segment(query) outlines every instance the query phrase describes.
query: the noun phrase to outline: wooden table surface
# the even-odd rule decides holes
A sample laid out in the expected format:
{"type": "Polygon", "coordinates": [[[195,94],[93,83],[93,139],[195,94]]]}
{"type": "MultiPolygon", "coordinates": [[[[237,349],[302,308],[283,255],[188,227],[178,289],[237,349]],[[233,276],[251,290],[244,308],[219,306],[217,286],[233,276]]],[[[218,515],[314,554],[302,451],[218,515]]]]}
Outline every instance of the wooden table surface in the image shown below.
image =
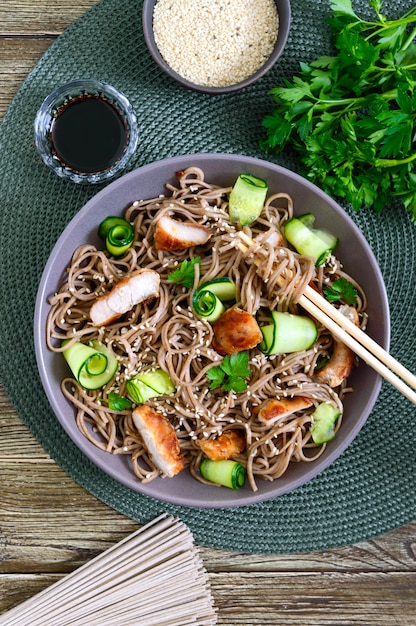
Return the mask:
{"type": "MultiPolygon", "coordinates": [[[[345,548],[303,555],[254,556],[202,548],[201,553],[210,581],[218,613],[218,625],[240,626],[257,624],[290,626],[351,625],[416,626],[416,521],[382,537],[345,548]]],[[[135,530],[137,524],[105,505],[73,481],[46,453],[31,435],[14,410],[4,390],[0,389],[0,613],[18,604],[73,570],[135,530]]],[[[47,48],[67,26],[94,4],[96,0],[0,0],[0,118],[3,116],[15,93],[27,74],[47,48]]]]}

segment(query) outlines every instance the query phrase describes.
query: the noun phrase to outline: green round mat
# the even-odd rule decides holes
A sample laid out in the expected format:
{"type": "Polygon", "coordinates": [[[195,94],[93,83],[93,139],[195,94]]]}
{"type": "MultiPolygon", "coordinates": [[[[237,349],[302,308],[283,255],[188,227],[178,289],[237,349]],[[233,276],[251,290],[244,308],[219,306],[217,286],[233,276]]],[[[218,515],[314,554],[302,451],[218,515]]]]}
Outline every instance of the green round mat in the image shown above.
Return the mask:
{"type": "MultiPolygon", "coordinates": [[[[50,455],[87,490],[118,511],[143,524],[163,511],[177,515],[190,527],[199,545],[255,553],[291,553],[333,548],[371,538],[416,519],[415,407],[385,382],[376,405],[363,430],[349,448],[330,468],[295,492],[264,503],[236,509],[205,510],[173,506],[140,495],[118,484],[88,461],[65,434],[51,410],[38,378],[33,343],[33,310],[40,277],[54,243],[72,217],[99,188],[83,187],[61,180],[41,163],[33,143],[33,119],[44,97],[58,85],[81,76],[105,80],[125,92],[132,102],[140,123],[140,144],[130,169],[167,157],[198,152],[225,152],[265,158],[258,148],[262,119],[274,106],[268,91],[282,79],[298,72],[299,63],[330,52],[330,34],[325,19],[330,16],[329,0],[292,0],[293,24],[288,44],[280,63],[256,85],[236,94],[213,97],[184,90],[167,78],[152,61],[145,46],[141,29],[141,2],[137,0],[102,0],[62,34],[33,69],[11,104],[0,129],[0,212],[2,243],[0,248],[1,286],[0,309],[0,379],[23,421],[50,455]]],[[[391,353],[408,368],[415,369],[416,335],[414,330],[416,271],[416,229],[403,209],[392,206],[381,216],[367,210],[351,215],[368,240],[378,260],[385,279],[391,307],[392,327],[391,353]]],[[[385,14],[395,18],[413,5],[412,1],[386,0],[383,7],[385,14]]],[[[298,165],[286,154],[272,160],[295,171],[298,165]]],[[[358,0],[352,4],[361,14],[370,14],[367,2],[358,0]]]]}

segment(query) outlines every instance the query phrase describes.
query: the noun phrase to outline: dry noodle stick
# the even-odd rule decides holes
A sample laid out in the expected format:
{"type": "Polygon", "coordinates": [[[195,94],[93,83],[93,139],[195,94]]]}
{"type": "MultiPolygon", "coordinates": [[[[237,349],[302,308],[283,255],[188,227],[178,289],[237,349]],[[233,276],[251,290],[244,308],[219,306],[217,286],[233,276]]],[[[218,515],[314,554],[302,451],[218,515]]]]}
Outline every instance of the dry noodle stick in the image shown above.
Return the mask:
{"type": "MultiPolygon", "coordinates": [[[[144,606],[147,604],[143,599],[143,587],[141,584],[141,578],[134,577],[122,585],[117,585],[115,589],[111,588],[94,594],[83,595],[82,600],[60,608],[55,607],[55,610],[49,613],[49,618],[54,618],[54,625],[57,626],[68,623],[68,619],[71,618],[70,624],[76,618],[85,619],[85,616],[91,613],[95,614],[105,609],[110,605],[114,608],[119,602],[124,609],[128,609],[131,604],[134,608],[135,599],[131,597],[131,592],[133,588],[136,592],[140,589],[140,604],[144,606]]],[[[176,575],[176,567],[170,568],[167,577],[161,575],[152,578],[153,590],[145,589],[144,593],[150,598],[150,603],[154,605],[154,588],[163,583],[163,578],[170,579],[169,590],[172,586],[176,591],[179,586],[177,582],[173,579],[176,575]]],[[[181,585],[186,584],[186,575],[179,580],[181,585]]],[[[163,598],[163,604],[165,604],[166,592],[163,598]]],[[[174,565],[179,564],[176,560],[174,565]]]]}
{"type": "Polygon", "coordinates": [[[148,524],[60,581],[0,617],[0,626],[66,626],[78,624],[124,624],[162,624],[166,616],[166,624],[174,625],[179,615],[183,615],[181,625],[196,624],[210,626],[216,623],[216,613],[209,587],[208,576],[193,542],[192,534],[185,525],[171,517],[162,516],[148,524]],[[134,561],[139,561],[138,568],[134,569],[134,561]],[[160,545],[156,542],[160,530],[160,545]],[[156,549],[156,558],[150,557],[156,549]],[[143,560],[142,552],[149,555],[143,560]],[[123,564],[128,563],[125,571],[123,564]]]}
{"type": "MultiPolygon", "coordinates": [[[[144,618],[154,620],[157,624],[162,613],[171,616],[177,616],[178,612],[189,617],[193,617],[197,614],[197,610],[206,615],[206,602],[202,598],[198,603],[193,599],[190,600],[182,594],[183,587],[179,587],[175,588],[175,598],[170,602],[162,601],[155,592],[159,588],[156,586],[148,606],[138,608],[133,606],[127,610],[120,610],[117,605],[108,609],[96,609],[93,614],[87,613],[77,619],[72,619],[72,616],[64,622],[66,626],[73,625],[81,625],[87,622],[89,626],[101,624],[124,625],[128,620],[133,619],[142,625],[144,618]],[[181,606],[178,610],[178,600],[179,594],[181,597],[181,606]]],[[[58,626],[59,622],[54,621],[52,626],[58,626]]]]}
{"type": "Polygon", "coordinates": [[[153,594],[148,603],[144,606],[141,605],[141,595],[140,598],[140,606],[131,606],[125,610],[117,605],[98,610],[91,614],[86,614],[78,619],[71,619],[65,624],[83,624],[88,619],[89,626],[100,623],[100,619],[104,623],[118,624],[119,622],[123,624],[128,618],[132,618],[136,619],[141,618],[154,619],[163,612],[170,611],[170,615],[178,616],[178,612],[183,610],[186,615],[195,615],[195,609],[201,610],[206,612],[206,601],[202,598],[195,600],[195,593],[192,594],[183,592],[184,587],[176,586],[175,591],[176,597],[169,600],[164,599],[158,597],[158,587],[155,587],[153,594]],[[178,593],[181,597],[181,607],[178,609],[178,593]]]}
{"type": "MultiPolygon", "coordinates": [[[[132,564],[138,573],[141,563],[146,569],[154,562],[160,552],[164,560],[169,554],[167,548],[170,545],[173,552],[177,551],[176,543],[178,534],[172,526],[171,533],[169,528],[164,529],[158,535],[146,533],[144,544],[143,537],[137,537],[141,541],[136,541],[134,546],[132,545],[135,535],[131,535],[131,541],[126,545],[124,541],[120,543],[120,550],[115,551],[111,550],[98,557],[61,581],[65,585],[67,594],[70,595],[73,588],[77,588],[82,580],[85,578],[92,584],[99,584],[101,579],[108,579],[108,572],[115,576],[118,569],[122,569],[126,577],[130,574],[127,565],[132,564]],[[166,536],[168,541],[163,545],[162,541],[166,536]],[[97,572],[94,577],[90,576],[93,572],[97,572]],[[77,578],[71,584],[71,578],[77,578]],[[149,562],[149,554],[153,557],[149,562]]],[[[192,537],[186,533],[186,538],[182,532],[182,546],[183,550],[186,546],[188,549],[192,547],[192,537]],[[183,539],[187,540],[186,545],[183,539]]],[[[65,597],[65,592],[60,592],[60,597],[62,601],[65,597]]],[[[57,588],[60,583],[56,583],[57,588]]]]}
{"type": "MultiPolygon", "coordinates": [[[[144,582],[144,589],[148,588],[153,589],[165,579],[169,582],[169,588],[172,586],[174,578],[180,570],[179,566],[185,567],[183,564],[186,558],[189,565],[190,560],[187,555],[190,552],[184,555],[179,555],[173,559],[170,559],[168,568],[164,562],[153,572],[150,576],[148,571],[144,571],[141,576],[137,576],[129,579],[126,583],[117,585],[114,590],[114,579],[110,584],[104,576],[106,583],[102,588],[97,590],[95,585],[93,592],[86,593],[83,587],[83,592],[82,601],[79,597],[78,593],[79,585],[73,591],[72,600],[63,605],[60,599],[59,606],[55,605],[53,609],[48,612],[49,620],[54,619],[54,626],[59,626],[67,623],[66,616],[68,612],[72,615],[85,614],[85,604],[94,606],[94,610],[120,599],[126,598],[126,591],[129,597],[133,583],[137,591],[139,588],[138,584],[143,578],[144,582]]],[[[43,624],[43,612],[38,616],[32,615],[31,625],[35,626],[43,624]]],[[[180,581],[180,585],[189,584],[189,580],[180,581]]],[[[142,594],[143,587],[142,583],[139,590],[142,594]]],[[[154,603],[154,591],[152,594],[152,600],[154,603]]],[[[186,575],[190,574],[187,570],[186,575]]]]}
{"type": "MultiPolygon", "coordinates": [[[[154,615],[153,617],[145,618],[144,620],[140,619],[140,622],[132,622],[132,624],[143,626],[176,626],[182,626],[185,624],[197,624],[198,626],[202,626],[202,624],[208,624],[211,622],[205,621],[201,621],[196,611],[201,609],[197,606],[189,607],[195,612],[193,613],[183,607],[177,607],[177,608],[173,617],[171,611],[163,611],[154,615]]],[[[122,622],[117,626],[125,626],[122,622]]],[[[207,619],[206,614],[203,616],[205,620],[207,619]]]]}
{"type": "MultiPolygon", "coordinates": [[[[157,609],[154,608],[146,612],[138,610],[116,615],[115,617],[107,611],[97,612],[93,618],[88,617],[88,626],[101,626],[104,624],[110,624],[113,626],[125,626],[129,623],[142,625],[145,624],[159,626],[164,623],[170,626],[174,623],[173,620],[178,620],[177,624],[201,624],[201,618],[205,619],[209,619],[206,610],[206,604],[204,600],[188,602],[184,601],[179,606],[177,598],[173,607],[163,608],[159,608],[159,599],[157,609]],[[186,618],[187,622],[183,622],[184,618],[186,618]]],[[[67,622],[67,626],[85,626],[85,617],[79,620],[67,622]]],[[[155,592],[153,599],[155,602],[155,592]]],[[[179,589],[177,593],[181,593],[179,589]]]]}
{"type": "MultiPolygon", "coordinates": [[[[33,623],[32,621],[31,623],[33,623]]],[[[43,622],[42,621],[42,623],[43,623],[43,622]]]]}
{"type": "MultiPolygon", "coordinates": [[[[104,565],[101,558],[97,558],[97,563],[93,562],[86,572],[79,570],[80,576],[75,579],[60,592],[60,608],[56,610],[61,614],[64,600],[68,597],[72,599],[69,606],[78,606],[79,602],[76,592],[79,587],[82,580],[86,579],[87,583],[84,589],[84,601],[96,594],[95,588],[101,586],[101,579],[107,583],[101,589],[101,593],[113,586],[113,579],[119,568],[123,569],[124,578],[129,576],[128,564],[133,563],[138,571],[141,563],[148,569],[153,566],[161,551],[162,564],[170,554],[177,552],[177,534],[175,531],[168,539],[169,543],[158,546],[155,546],[155,541],[158,537],[150,536],[148,532],[145,548],[140,541],[138,555],[130,546],[130,544],[122,545],[120,550],[115,554],[109,553],[110,561],[104,565]],[[125,554],[126,550],[128,554],[127,560],[125,554]],[[112,564],[112,560],[115,560],[115,565],[112,564]],[[148,554],[152,555],[150,561],[148,554]],[[168,544],[170,547],[168,552],[167,548],[168,544]],[[96,572],[94,576],[91,575],[96,572]]],[[[186,533],[186,547],[189,549],[192,545],[190,534],[186,533]]],[[[46,599],[49,604],[54,604],[54,599],[50,593],[46,599]]],[[[160,541],[165,537],[170,529],[165,529],[160,535],[160,541]]],[[[32,621],[32,625],[36,626],[37,622],[32,621]]],[[[46,608],[44,600],[43,605],[43,610],[46,608]]]]}
{"type": "MultiPolygon", "coordinates": [[[[177,604],[177,593],[181,593],[184,588],[192,586],[189,580],[189,571],[192,564],[192,553],[178,555],[169,561],[169,569],[162,563],[155,571],[151,570],[151,574],[144,572],[141,576],[133,577],[122,584],[118,584],[115,589],[111,588],[105,593],[101,591],[97,594],[87,597],[92,599],[87,603],[89,612],[95,612],[109,606],[111,612],[116,604],[120,602],[125,610],[132,604],[134,608],[136,604],[135,598],[130,598],[130,592],[132,588],[139,589],[140,584],[140,612],[148,605],[150,613],[154,610],[155,590],[165,581],[169,583],[162,598],[158,601],[161,606],[177,604]]],[[[70,616],[71,620],[78,616],[85,617],[86,613],[85,606],[77,602],[74,609],[71,605],[70,616]]],[[[62,606],[57,612],[55,622],[56,626],[67,624],[66,613],[62,616],[62,606]]],[[[85,594],[82,600],[85,604],[85,594]]]]}
{"type": "MultiPolygon", "coordinates": [[[[297,302],[328,329],[335,336],[352,350],[377,372],[400,391],[403,395],[416,404],[416,393],[411,389],[399,378],[393,372],[397,373],[413,387],[416,388],[416,377],[397,361],[360,329],[350,322],[321,296],[308,286],[297,302]],[[329,307],[331,316],[329,318],[329,307]]],[[[239,249],[246,253],[254,242],[244,233],[240,231],[239,236],[248,246],[238,244],[239,249]]]]}

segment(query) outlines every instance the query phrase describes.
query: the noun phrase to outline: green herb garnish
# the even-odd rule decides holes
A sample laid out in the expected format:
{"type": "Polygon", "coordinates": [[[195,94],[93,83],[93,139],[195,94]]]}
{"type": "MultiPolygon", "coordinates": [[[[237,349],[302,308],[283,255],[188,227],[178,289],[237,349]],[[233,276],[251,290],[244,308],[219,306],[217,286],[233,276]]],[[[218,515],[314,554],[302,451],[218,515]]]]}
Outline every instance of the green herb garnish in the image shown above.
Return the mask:
{"type": "Polygon", "coordinates": [[[195,265],[196,263],[200,264],[200,257],[196,257],[189,260],[184,260],[181,265],[169,274],[166,281],[182,285],[188,288],[192,288],[194,284],[195,272],[195,265]]]}
{"type": "Polygon", "coordinates": [[[323,292],[327,300],[334,302],[342,299],[344,301],[348,304],[353,305],[357,302],[357,291],[353,284],[344,278],[339,276],[331,285],[324,288],[323,292]]]}
{"type": "Polygon", "coordinates": [[[132,406],[132,402],[129,399],[119,395],[119,394],[114,392],[109,394],[107,398],[108,404],[109,409],[117,411],[122,411],[132,406]]]}
{"type": "Polygon", "coordinates": [[[317,359],[316,364],[314,370],[316,372],[323,368],[328,362],[329,361],[329,357],[322,357],[322,356],[317,359]]]}
{"type": "Polygon", "coordinates": [[[252,373],[248,367],[249,357],[247,352],[241,352],[228,355],[225,357],[220,365],[210,368],[206,373],[208,378],[212,381],[210,387],[211,390],[221,387],[225,391],[243,392],[248,386],[245,379],[252,373]]]}
{"type": "Polygon", "coordinates": [[[416,34],[416,6],[396,20],[388,20],[381,12],[381,0],[370,0],[369,4],[377,15],[373,21],[364,21],[354,12],[350,0],[330,0],[333,16],[329,21],[334,36],[335,56],[321,56],[312,63],[300,63],[300,75],[271,90],[277,107],[262,120],[268,137],[260,142],[264,151],[278,153],[289,143],[299,155],[301,163],[305,166],[304,175],[331,195],[346,199],[356,211],[366,206],[380,212],[386,204],[396,198],[410,213],[412,221],[416,224],[416,153],[414,149],[414,139],[416,127],[416,45],[413,40],[416,34]]]}

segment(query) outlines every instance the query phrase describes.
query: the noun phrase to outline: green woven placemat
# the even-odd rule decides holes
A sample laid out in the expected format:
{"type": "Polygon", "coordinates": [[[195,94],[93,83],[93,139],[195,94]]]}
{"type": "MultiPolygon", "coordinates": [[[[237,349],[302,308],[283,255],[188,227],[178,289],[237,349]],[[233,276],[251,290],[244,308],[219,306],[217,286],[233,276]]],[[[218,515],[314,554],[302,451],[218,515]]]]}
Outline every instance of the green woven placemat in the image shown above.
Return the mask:
{"type": "MultiPolygon", "coordinates": [[[[77,186],[59,179],[45,168],[36,154],[33,139],[33,119],[42,100],[53,88],[73,78],[88,77],[104,80],[124,91],[132,102],[140,121],[140,146],[129,169],[166,157],[197,152],[226,152],[266,158],[258,148],[262,119],[274,106],[268,91],[284,76],[290,77],[298,71],[298,61],[312,59],[331,50],[326,18],[330,15],[329,0],[292,0],[293,24],[288,44],[280,63],[253,87],[232,95],[212,97],[187,91],[170,81],[153,63],[143,42],[140,0],[102,0],[63,33],[37,64],[16,95],[0,127],[0,211],[2,242],[0,249],[1,286],[0,307],[0,378],[23,421],[50,455],[87,490],[118,511],[142,524],[165,510],[179,516],[191,528],[198,543],[212,547],[256,553],[283,553],[304,552],[346,545],[390,531],[416,518],[416,490],[414,418],[416,408],[386,383],[366,425],[352,445],[329,469],[295,492],[264,503],[236,509],[204,510],[168,505],[128,490],[100,471],[84,457],[66,435],[51,410],[42,389],[34,356],[32,322],[35,299],[41,274],[54,243],[73,216],[98,189],[77,186]]],[[[391,353],[408,368],[415,368],[416,336],[414,332],[416,232],[404,210],[391,206],[381,217],[367,210],[351,216],[367,238],[379,262],[390,298],[392,322],[391,353]]],[[[383,11],[393,18],[412,6],[413,2],[387,0],[383,11]]],[[[273,161],[296,171],[297,165],[286,154],[273,161]]],[[[368,14],[368,5],[362,0],[354,2],[355,10],[368,14]]]]}

